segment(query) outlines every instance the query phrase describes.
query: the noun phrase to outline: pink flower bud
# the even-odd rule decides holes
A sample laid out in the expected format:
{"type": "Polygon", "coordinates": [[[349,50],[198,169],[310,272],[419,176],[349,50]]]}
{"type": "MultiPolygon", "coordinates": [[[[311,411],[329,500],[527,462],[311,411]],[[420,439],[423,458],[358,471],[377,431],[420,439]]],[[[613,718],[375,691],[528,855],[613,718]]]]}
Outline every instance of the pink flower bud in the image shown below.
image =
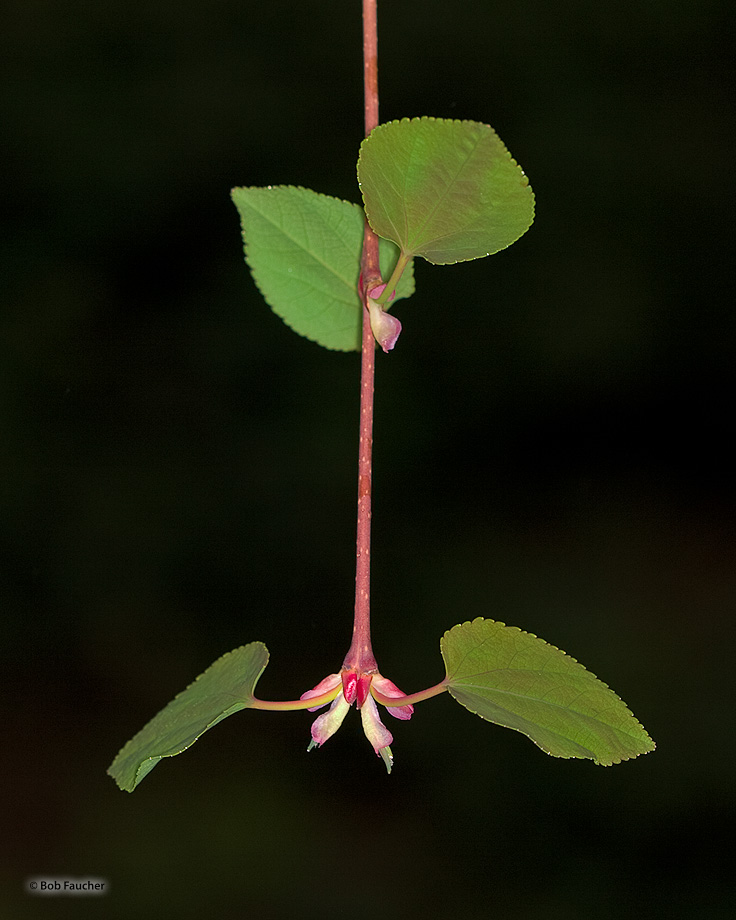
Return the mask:
{"type": "Polygon", "coordinates": [[[382,306],[369,297],[368,304],[371,326],[375,338],[385,353],[393,349],[401,332],[402,326],[397,318],[385,312],[382,306]]]}
{"type": "Polygon", "coordinates": [[[342,672],[342,679],[343,693],[346,700],[351,706],[357,696],[358,678],[356,672],[352,671],[348,671],[346,672],[342,672]]]}

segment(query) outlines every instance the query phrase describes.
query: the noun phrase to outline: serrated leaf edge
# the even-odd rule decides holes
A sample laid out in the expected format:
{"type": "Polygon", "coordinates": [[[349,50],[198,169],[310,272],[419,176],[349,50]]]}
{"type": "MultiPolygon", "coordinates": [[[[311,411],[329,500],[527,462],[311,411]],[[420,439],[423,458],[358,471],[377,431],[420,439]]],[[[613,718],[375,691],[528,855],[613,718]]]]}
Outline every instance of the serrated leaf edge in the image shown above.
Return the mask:
{"type": "MultiPolygon", "coordinates": [[[[252,266],[249,256],[249,244],[244,231],[241,227],[245,259],[256,287],[266,303],[285,325],[299,336],[330,351],[348,354],[360,350],[360,345],[349,349],[326,345],[317,339],[296,329],[289,320],[285,318],[267,296],[262,287],[256,271],[252,266]]],[[[241,190],[270,190],[274,189],[287,190],[295,190],[319,197],[349,205],[358,209],[365,215],[364,209],[359,204],[352,202],[298,185],[271,185],[267,186],[237,186],[231,189],[231,198],[238,209],[234,197],[234,192],[241,190]]]]}
{"type": "MultiPolygon", "coordinates": [[[[490,124],[470,119],[456,119],[431,116],[416,116],[412,117],[404,117],[377,125],[361,142],[356,170],[358,177],[358,183],[363,201],[363,209],[369,224],[377,232],[373,227],[363,193],[359,170],[361,154],[364,146],[374,134],[387,127],[403,123],[424,122],[436,122],[446,124],[467,124],[488,128],[496,137],[511,161],[520,171],[522,175],[526,178],[531,196],[531,211],[529,223],[518,236],[503,247],[493,253],[485,253],[485,258],[503,251],[519,240],[533,225],[536,214],[536,197],[534,191],[529,184],[527,175],[525,171],[511,154],[505,143],[490,124]]],[[[430,264],[446,265],[459,264],[469,261],[474,261],[481,256],[468,259],[458,259],[453,262],[439,263],[430,262],[430,264]]],[[[418,257],[425,258],[420,253],[413,253],[412,258],[418,257]]]]}
{"type": "MultiPolygon", "coordinates": [[[[252,646],[260,646],[265,652],[265,661],[253,684],[251,693],[254,694],[255,688],[270,660],[270,654],[264,642],[257,640],[226,652],[214,661],[189,684],[174,697],[170,700],[130,739],[121,748],[106,771],[115,781],[121,790],[133,792],[140,782],[139,778],[144,765],[152,760],[158,761],[166,757],[175,756],[187,750],[207,731],[223,718],[222,714],[207,725],[191,742],[172,754],[152,755],[144,758],[136,768],[133,786],[130,790],[120,784],[118,780],[112,773],[113,768],[118,761],[139,736],[166,708],[182,696],[220,662],[234,654],[252,646]]],[[[245,706],[241,708],[251,708],[245,706]]]]}
{"type": "MultiPolygon", "coordinates": [[[[468,706],[454,695],[451,678],[447,673],[447,662],[445,658],[443,644],[449,634],[455,629],[465,626],[470,626],[481,623],[490,622],[533,638],[543,643],[563,655],[572,662],[582,671],[603,686],[624,708],[626,712],[640,729],[651,745],[651,749],[635,754],[631,757],[624,757],[617,759],[612,759],[610,763],[598,760],[591,751],[591,758],[596,765],[609,766],[653,752],[656,748],[656,744],[642,724],[636,717],[626,704],[611,687],[571,655],[563,650],[532,633],[515,626],[509,626],[504,622],[487,618],[481,616],[458,624],[445,631],[440,641],[440,651],[445,664],[446,676],[445,680],[448,691],[453,698],[471,713],[486,721],[477,711],[468,706]]],[[[549,755],[563,759],[575,759],[573,755],[554,754],[546,749],[521,729],[506,726],[502,726],[518,732],[528,738],[549,755]]],[[[553,734],[558,734],[549,729],[545,729],[553,734]]],[[[582,745],[577,745],[585,750],[582,745]]]]}

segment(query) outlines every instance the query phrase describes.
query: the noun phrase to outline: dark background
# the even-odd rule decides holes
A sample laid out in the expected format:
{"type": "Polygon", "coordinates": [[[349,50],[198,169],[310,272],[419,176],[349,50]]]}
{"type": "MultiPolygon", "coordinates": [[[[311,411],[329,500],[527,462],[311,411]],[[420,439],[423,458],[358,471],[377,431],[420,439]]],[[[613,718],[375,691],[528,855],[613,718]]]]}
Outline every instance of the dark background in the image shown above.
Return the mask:
{"type": "Polygon", "coordinates": [[[490,259],[448,268],[417,265],[418,293],[397,310],[405,329],[395,352],[378,359],[374,507],[374,644],[382,671],[410,692],[442,678],[438,637],[457,622],[485,615],[526,629],[569,651],[620,693],[659,744],[658,752],[611,769],[546,757],[523,736],[482,723],[445,696],[419,706],[411,723],[394,723],[396,766],[390,779],[367,745],[354,714],[324,749],[305,756],[311,715],[244,712],[224,722],[181,757],[162,762],[131,797],[104,774],[120,745],[221,653],[258,638],[273,657],[259,688],[266,698],[292,698],[338,668],[348,645],[352,610],[359,357],[328,352],[292,334],[263,304],[245,268],[231,186],[287,183],[357,200],[355,167],[363,115],[359,2],[9,0],[0,16],[0,124],[3,165],[0,327],[0,584],[2,659],[3,916],[18,918],[397,918],[719,918],[732,916],[733,759],[734,524],[732,226],[729,43],[732,4],[704,0],[383,2],[380,12],[381,120],[426,114],[491,122],[524,168],[537,195],[537,222],[520,243],[490,259]],[[112,888],[105,899],[40,899],[24,893],[25,879],[40,875],[102,875],[112,888]]]}

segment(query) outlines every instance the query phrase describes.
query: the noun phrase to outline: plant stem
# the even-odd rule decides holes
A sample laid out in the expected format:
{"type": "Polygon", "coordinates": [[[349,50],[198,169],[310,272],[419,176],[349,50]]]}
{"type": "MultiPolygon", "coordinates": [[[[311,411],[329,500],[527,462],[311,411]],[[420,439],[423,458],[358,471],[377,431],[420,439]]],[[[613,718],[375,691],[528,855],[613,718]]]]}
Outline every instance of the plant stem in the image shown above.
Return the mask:
{"type": "Polygon", "coordinates": [[[363,44],[364,78],[365,130],[366,137],[378,124],[378,80],[377,57],[378,52],[377,25],[377,0],[363,0],[363,44]]]}
{"type": "MultiPolygon", "coordinates": [[[[342,666],[366,673],[377,672],[377,665],[372,649],[370,626],[370,554],[372,482],[372,451],[375,363],[375,342],[371,327],[367,301],[367,290],[381,282],[378,249],[378,237],[365,221],[360,294],[363,307],[361,369],[356,560],[356,587],[352,643],[342,666]]],[[[378,123],[377,32],[377,0],[363,0],[363,35],[365,130],[366,137],[378,123]]]]}
{"type": "Polygon", "coordinates": [[[364,672],[377,672],[377,665],[372,650],[370,628],[370,560],[372,477],[372,442],[375,360],[375,342],[371,328],[368,310],[364,308],[361,372],[360,421],[359,446],[355,600],[353,633],[351,646],[342,666],[364,672]]]}
{"type": "MultiPolygon", "coordinates": [[[[364,73],[364,125],[365,137],[379,124],[378,73],[377,57],[378,53],[377,24],[377,0],[363,0],[363,51],[364,73]]],[[[364,229],[364,240],[361,267],[361,286],[360,295],[364,305],[364,320],[368,312],[366,302],[366,291],[381,281],[379,258],[379,244],[378,237],[370,227],[366,219],[364,229]]],[[[364,321],[363,328],[363,340],[364,352],[366,345],[366,325],[364,321]]]]}

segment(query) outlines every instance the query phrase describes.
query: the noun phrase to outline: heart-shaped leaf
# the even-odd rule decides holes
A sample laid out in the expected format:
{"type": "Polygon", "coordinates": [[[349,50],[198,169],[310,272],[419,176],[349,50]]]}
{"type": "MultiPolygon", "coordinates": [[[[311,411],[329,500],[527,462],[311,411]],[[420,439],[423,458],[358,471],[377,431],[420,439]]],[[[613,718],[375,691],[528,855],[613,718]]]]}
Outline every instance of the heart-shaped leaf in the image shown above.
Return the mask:
{"type": "MultiPolygon", "coordinates": [[[[268,304],[294,331],[330,349],[346,351],[359,350],[361,345],[361,305],[358,289],[364,230],[364,211],[357,205],[303,188],[285,186],[234,188],[232,197],[241,217],[246,259],[256,283],[268,304]]],[[[379,256],[382,275],[388,279],[398,259],[398,248],[387,240],[381,240],[379,256]]],[[[414,292],[413,272],[410,265],[403,274],[396,293],[396,299],[408,297],[414,292]]]]}
{"type": "Polygon", "coordinates": [[[121,750],[107,771],[115,780],[121,789],[131,792],[162,758],[176,755],[187,749],[206,731],[231,714],[250,707],[254,699],[254,689],[269,660],[268,650],[262,642],[254,642],[223,655],[151,720],[121,750]]]}
{"type": "Polygon", "coordinates": [[[653,750],[655,746],[648,734],[615,693],[574,659],[533,635],[492,620],[479,618],[456,626],[445,634],[440,644],[447,674],[445,683],[450,694],[464,706],[484,719],[521,732],[552,756],[567,758],[589,758],[602,765],[610,765],[653,750]]]}
{"type": "Polygon", "coordinates": [[[525,233],[533,221],[534,197],[526,177],[491,126],[475,122],[439,119],[424,117],[391,122],[377,127],[361,144],[358,166],[358,176],[369,224],[379,236],[394,241],[406,255],[419,255],[433,263],[445,264],[485,257],[507,247],[525,233]]]}

